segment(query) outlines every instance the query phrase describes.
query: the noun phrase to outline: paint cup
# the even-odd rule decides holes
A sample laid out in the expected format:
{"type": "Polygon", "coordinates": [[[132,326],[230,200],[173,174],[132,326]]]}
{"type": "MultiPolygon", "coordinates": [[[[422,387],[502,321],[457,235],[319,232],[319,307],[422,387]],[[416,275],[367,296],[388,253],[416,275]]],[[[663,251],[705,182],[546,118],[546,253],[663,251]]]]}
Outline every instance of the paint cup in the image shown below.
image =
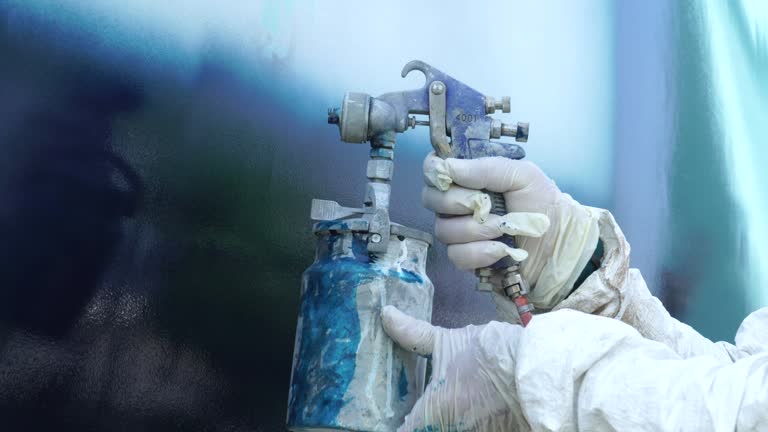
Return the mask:
{"type": "Polygon", "coordinates": [[[287,421],[288,427],[295,431],[343,430],[358,431],[393,431],[400,425],[423,391],[427,360],[397,346],[384,332],[381,322],[381,309],[386,305],[392,305],[415,318],[430,321],[434,288],[425,271],[426,260],[431,238],[428,234],[400,226],[397,235],[391,235],[386,253],[371,255],[367,250],[368,232],[351,230],[342,220],[315,224],[315,232],[318,237],[316,260],[303,274],[300,312],[297,328],[287,421]]]}

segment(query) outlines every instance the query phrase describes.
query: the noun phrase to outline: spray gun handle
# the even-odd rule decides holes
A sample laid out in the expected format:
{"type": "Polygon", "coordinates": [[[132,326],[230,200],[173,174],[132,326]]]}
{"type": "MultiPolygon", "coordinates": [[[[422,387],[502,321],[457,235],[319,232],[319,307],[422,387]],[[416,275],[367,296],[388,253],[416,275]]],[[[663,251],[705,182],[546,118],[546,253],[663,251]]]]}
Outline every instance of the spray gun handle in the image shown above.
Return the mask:
{"type": "MultiPolygon", "coordinates": [[[[493,291],[493,285],[490,278],[495,270],[500,270],[505,272],[502,282],[502,289],[507,296],[515,303],[522,325],[526,326],[532,318],[533,306],[528,303],[527,296],[529,289],[527,282],[523,279],[519,272],[519,262],[514,261],[511,257],[507,256],[498,261],[490,267],[476,270],[476,274],[478,277],[477,289],[481,291],[493,291]]],[[[491,197],[492,205],[491,213],[502,216],[506,213],[506,204],[503,194],[496,192],[484,191],[491,197]]],[[[515,237],[505,234],[497,240],[512,248],[516,247],[515,237]]]]}
{"type": "MultiPolygon", "coordinates": [[[[490,196],[492,205],[491,209],[491,213],[499,216],[503,216],[507,213],[505,200],[503,194],[497,192],[493,192],[486,190],[482,191],[490,196]]],[[[491,266],[492,268],[497,269],[506,268],[514,264],[514,262],[511,257],[508,256],[503,258],[491,266]]],[[[514,236],[505,234],[501,237],[495,240],[499,241],[512,248],[517,248],[514,236]]],[[[482,281],[478,283],[478,290],[485,291],[487,290],[487,286],[481,287],[482,281]]]]}
{"type": "MultiPolygon", "coordinates": [[[[521,323],[525,326],[530,322],[534,308],[527,300],[529,289],[528,284],[519,272],[519,263],[508,256],[488,267],[477,269],[475,273],[478,277],[477,290],[489,292],[493,291],[494,285],[490,277],[496,272],[503,271],[504,275],[501,281],[501,289],[515,304],[521,323]]],[[[514,144],[495,142],[484,140],[470,140],[468,148],[474,158],[499,156],[514,159],[522,159],[525,155],[524,149],[514,144]]],[[[502,216],[507,213],[506,204],[503,194],[484,190],[490,196],[492,203],[491,213],[502,216]]],[[[501,242],[512,248],[516,248],[516,242],[514,237],[506,234],[496,240],[501,242]]],[[[468,158],[463,153],[457,156],[468,158]]],[[[527,124],[525,133],[527,139],[527,124]]],[[[448,157],[441,154],[443,158],[448,157]]]]}

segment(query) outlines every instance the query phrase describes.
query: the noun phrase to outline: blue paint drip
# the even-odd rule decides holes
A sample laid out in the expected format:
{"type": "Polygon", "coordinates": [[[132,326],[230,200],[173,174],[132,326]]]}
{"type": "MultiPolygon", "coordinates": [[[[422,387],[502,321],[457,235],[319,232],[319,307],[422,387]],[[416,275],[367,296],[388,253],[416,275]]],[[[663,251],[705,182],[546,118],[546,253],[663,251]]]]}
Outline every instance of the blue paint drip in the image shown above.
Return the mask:
{"type": "Polygon", "coordinates": [[[405,282],[410,283],[423,283],[423,279],[419,275],[412,271],[405,269],[401,269],[401,271],[397,271],[393,269],[390,269],[388,275],[392,277],[397,277],[405,282]]]}
{"type": "MultiPolygon", "coordinates": [[[[354,256],[357,261],[365,263],[371,263],[375,262],[375,255],[369,254],[367,247],[367,243],[357,236],[355,236],[351,248],[354,256]]],[[[369,273],[372,269],[370,268],[366,268],[369,273]]]]}
{"type": "Polygon", "coordinates": [[[408,393],[408,383],[406,374],[404,366],[400,372],[398,383],[398,393],[400,401],[404,401],[408,393]]]}
{"type": "MultiPolygon", "coordinates": [[[[328,253],[308,268],[305,274],[306,286],[301,305],[302,326],[299,330],[302,335],[296,366],[294,370],[289,406],[288,425],[293,426],[324,426],[335,425],[338,414],[347,401],[343,397],[354,375],[357,350],[360,340],[360,326],[356,301],[356,292],[358,286],[371,280],[375,275],[368,263],[368,255],[355,253],[353,257],[333,255],[328,253]]],[[[329,251],[342,236],[332,234],[327,240],[329,251]]],[[[361,239],[355,238],[352,243],[363,243],[361,239]]]]}
{"type": "Polygon", "coordinates": [[[336,220],[331,220],[329,221],[320,221],[315,224],[316,228],[321,231],[332,231],[330,230],[346,231],[350,229],[347,223],[342,221],[336,220]]]}
{"type": "Polygon", "coordinates": [[[422,428],[414,429],[413,432],[459,432],[459,429],[457,427],[450,425],[444,429],[440,427],[442,426],[436,425],[429,425],[422,428]]]}

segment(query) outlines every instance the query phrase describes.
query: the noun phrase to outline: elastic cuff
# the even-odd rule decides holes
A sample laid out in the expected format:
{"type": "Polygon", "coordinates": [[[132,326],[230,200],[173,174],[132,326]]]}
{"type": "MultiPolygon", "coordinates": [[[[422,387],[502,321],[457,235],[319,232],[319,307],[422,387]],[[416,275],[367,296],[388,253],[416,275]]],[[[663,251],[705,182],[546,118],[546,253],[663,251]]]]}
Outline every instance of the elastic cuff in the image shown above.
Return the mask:
{"type": "Polygon", "coordinates": [[[604,251],[600,267],[585,279],[571,294],[553,309],[574,309],[582,312],[620,319],[625,312],[626,304],[624,291],[629,271],[629,261],[630,247],[612,215],[606,210],[589,207],[598,214],[599,237],[603,244],[604,251]]]}

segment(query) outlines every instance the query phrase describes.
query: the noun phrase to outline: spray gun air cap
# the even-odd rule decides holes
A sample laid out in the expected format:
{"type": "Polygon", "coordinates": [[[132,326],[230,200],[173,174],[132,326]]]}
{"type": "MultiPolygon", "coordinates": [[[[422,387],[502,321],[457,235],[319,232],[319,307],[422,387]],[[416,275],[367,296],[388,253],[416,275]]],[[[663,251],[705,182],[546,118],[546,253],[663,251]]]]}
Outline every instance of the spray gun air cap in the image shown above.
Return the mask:
{"type": "Polygon", "coordinates": [[[390,132],[403,132],[409,125],[407,116],[397,114],[397,110],[388,102],[379,98],[375,98],[365,93],[350,92],[345,94],[342,104],[340,115],[335,109],[329,110],[328,123],[335,124],[339,126],[342,141],[349,143],[363,143],[379,135],[390,132]]]}
{"type": "Polygon", "coordinates": [[[328,122],[331,124],[338,124],[340,131],[342,141],[350,143],[365,143],[368,139],[368,127],[371,98],[368,94],[362,93],[350,92],[345,94],[342,104],[340,116],[334,111],[335,118],[332,118],[330,112],[328,122]]]}

